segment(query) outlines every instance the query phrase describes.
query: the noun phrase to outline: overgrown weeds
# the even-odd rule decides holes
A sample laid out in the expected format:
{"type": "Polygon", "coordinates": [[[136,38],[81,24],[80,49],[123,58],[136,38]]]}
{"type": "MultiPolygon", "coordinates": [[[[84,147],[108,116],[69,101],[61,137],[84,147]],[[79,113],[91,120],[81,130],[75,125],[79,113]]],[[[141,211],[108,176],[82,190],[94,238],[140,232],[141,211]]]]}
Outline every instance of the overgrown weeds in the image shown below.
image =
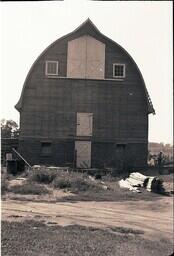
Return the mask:
{"type": "Polygon", "coordinates": [[[92,184],[88,181],[83,179],[83,178],[65,177],[56,177],[56,178],[53,182],[53,187],[56,188],[62,189],[66,189],[74,193],[81,192],[89,190],[98,190],[100,189],[98,185],[96,184],[92,184]]]}
{"type": "Polygon", "coordinates": [[[57,172],[56,170],[49,170],[45,168],[41,168],[40,170],[32,170],[29,176],[29,180],[32,181],[40,183],[50,184],[55,179],[57,172]]]}
{"type": "Polygon", "coordinates": [[[36,182],[41,183],[48,184],[52,185],[55,189],[65,189],[70,191],[74,193],[90,190],[99,190],[100,188],[98,185],[90,180],[87,175],[80,173],[72,172],[68,172],[61,170],[51,170],[44,167],[40,168],[42,169],[36,170],[31,170],[29,177],[30,182],[36,182]]]}

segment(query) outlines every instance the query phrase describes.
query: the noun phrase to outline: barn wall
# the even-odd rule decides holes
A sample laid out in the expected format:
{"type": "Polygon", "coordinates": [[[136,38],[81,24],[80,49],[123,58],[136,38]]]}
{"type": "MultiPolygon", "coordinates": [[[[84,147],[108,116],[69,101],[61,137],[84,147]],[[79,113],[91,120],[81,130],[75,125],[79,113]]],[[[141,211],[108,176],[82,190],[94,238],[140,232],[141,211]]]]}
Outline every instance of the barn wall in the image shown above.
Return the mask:
{"type": "MultiPolygon", "coordinates": [[[[141,171],[141,169],[146,167],[147,163],[147,143],[131,143],[125,144],[124,154],[121,158],[117,156],[117,143],[113,142],[92,142],[92,148],[91,146],[92,151],[91,158],[92,168],[114,167],[119,170],[125,169],[126,170],[137,170],[141,171]]],[[[71,140],[49,140],[52,144],[52,152],[49,157],[41,154],[41,144],[43,140],[33,139],[24,139],[19,141],[19,151],[28,162],[32,165],[37,164],[41,164],[63,166],[73,166],[75,153],[75,142],[71,140]]]]}
{"type": "Polygon", "coordinates": [[[26,88],[24,98],[25,96],[25,103],[21,116],[21,137],[53,137],[58,138],[71,137],[76,135],[76,112],[84,112],[93,113],[93,136],[107,139],[118,138],[130,138],[139,140],[143,140],[147,139],[147,118],[145,104],[143,104],[144,98],[140,89],[130,85],[124,86],[119,82],[85,80],[55,79],[46,79],[42,85],[41,80],[37,82],[36,88],[32,90],[26,88]],[[133,95],[128,94],[130,89],[133,95]]]}
{"type": "Polygon", "coordinates": [[[51,154],[46,156],[42,154],[41,145],[41,143],[46,140],[32,139],[20,139],[19,144],[19,151],[23,156],[31,165],[36,164],[42,164],[51,165],[53,164],[59,166],[72,165],[74,157],[74,143],[73,141],[59,140],[50,140],[51,144],[52,152],[51,154]]]}

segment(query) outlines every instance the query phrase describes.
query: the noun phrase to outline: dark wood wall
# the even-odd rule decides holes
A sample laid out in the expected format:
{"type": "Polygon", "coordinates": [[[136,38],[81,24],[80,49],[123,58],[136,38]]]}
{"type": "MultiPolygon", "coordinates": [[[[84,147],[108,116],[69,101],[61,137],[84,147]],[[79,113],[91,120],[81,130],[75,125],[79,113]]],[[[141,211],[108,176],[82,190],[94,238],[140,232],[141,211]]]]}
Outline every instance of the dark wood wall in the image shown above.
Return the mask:
{"type": "MultiPolygon", "coordinates": [[[[147,143],[130,143],[118,145],[117,143],[111,142],[101,142],[97,141],[92,143],[91,159],[92,167],[96,168],[111,167],[115,167],[119,170],[140,170],[147,167],[147,143]],[[118,154],[119,148],[118,146],[124,146],[123,150],[119,151],[122,155],[118,154]]],[[[56,139],[52,140],[51,150],[51,154],[46,156],[42,154],[41,144],[42,140],[38,138],[27,138],[23,139],[21,138],[19,142],[19,151],[23,156],[31,165],[36,164],[41,164],[61,166],[72,166],[75,161],[74,140],[68,139],[56,139]]]]}
{"type": "Polygon", "coordinates": [[[64,137],[75,136],[76,132],[76,112],[86,112],[93,113],[93,136],[105,139],[122,139],[147,140],[147,117],[145,100],[141,88],[137,86],[125,85],[118,81],[109,81],[65,79],[51,79],[44,79],[43,83],[39,82],[35,84],[35,88],[26,88],[24,96],[25,105],[24,103],[21,114],[21,137],[26,137],[30,136],[35,137],[54,137],[59,138],[64,137]]]}

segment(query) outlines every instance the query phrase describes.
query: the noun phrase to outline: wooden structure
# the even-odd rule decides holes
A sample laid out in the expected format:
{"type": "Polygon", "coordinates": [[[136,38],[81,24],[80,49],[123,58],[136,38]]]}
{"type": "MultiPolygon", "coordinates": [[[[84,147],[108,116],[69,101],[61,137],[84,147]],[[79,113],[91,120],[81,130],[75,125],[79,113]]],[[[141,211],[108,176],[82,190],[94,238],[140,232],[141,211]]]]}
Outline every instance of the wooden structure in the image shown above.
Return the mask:
{"type": "Polygon", "coordinates": [[[105,166],[120,169],[131,168],[135,169],[146,166],[147,161],[148,127],[148,113],[155,113],[142,76],[136,64],[130,55],[119,45],[101,33],[89,19],[74,31],[69,34],[64,36],[53,43],[41,54],[32,66],[25,81],[20,99],[15,108],[20,112],[20,127],[19,150],[28,162],[35,164],[49,164],[61,166],[75,163],[77,167],[84,168],[101,168],[105,166]]]}
{"type": "Polygon", "coordinates": [[[4,165],[6,164],[6,155],[9,154],[13,154],[13,150],[12,150],[13,148],[17,149],[18,147],[18,139],[16,138],[1,138],[1,164],[4,165]]]}

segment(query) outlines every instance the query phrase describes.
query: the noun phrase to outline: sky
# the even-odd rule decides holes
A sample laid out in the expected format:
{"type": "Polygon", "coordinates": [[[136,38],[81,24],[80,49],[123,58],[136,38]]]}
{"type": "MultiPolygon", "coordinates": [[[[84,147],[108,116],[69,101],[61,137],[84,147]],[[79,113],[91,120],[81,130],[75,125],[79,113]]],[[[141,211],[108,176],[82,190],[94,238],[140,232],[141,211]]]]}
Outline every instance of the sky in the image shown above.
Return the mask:
{"type": "Polygon", "coordinates": [[[1,101],[0,118],[11,119],[19,123],[19,113],[14,107],[20,96],[24,81],[33,63],[43,50],[54,41],[75,29],[89,17],[101,32],[122,46],[133,58],[137,64],[142,74],[155,109],[157,115],[149,114],[149,141],[154,142],[161,142],[173,144],[173,64],[172,5],[171,1],[110,1],[65,0],[67,1],[19,2],[0,2],[0,26],[1,31],[0,44],[0,71],[1,101]]]}

